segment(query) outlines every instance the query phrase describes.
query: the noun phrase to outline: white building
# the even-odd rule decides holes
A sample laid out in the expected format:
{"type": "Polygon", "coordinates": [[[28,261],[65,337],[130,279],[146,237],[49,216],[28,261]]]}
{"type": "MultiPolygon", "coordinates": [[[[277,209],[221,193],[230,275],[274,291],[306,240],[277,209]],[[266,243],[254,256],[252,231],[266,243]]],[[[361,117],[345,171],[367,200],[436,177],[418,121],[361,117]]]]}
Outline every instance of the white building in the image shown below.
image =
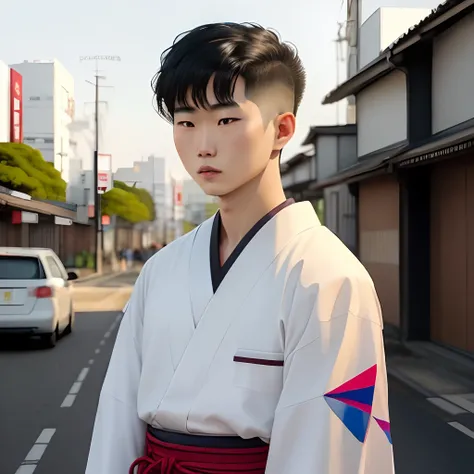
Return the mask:
{"type": "Polygon", "coordinates": [[[68,181],[69,177],[70,133],[68,127],[74,115],[74,80],[72,76],[58,60],[34,60],[10,65],[23,76],[23,107],[24,143],[40,150],[45,160],[54,164],[55,168],[61,172],[64,180],[68,181]]]}
{"type": "Polygon", "coordinates": [[[155,203],[156,219],[154,226],[157,234],[157,238],[163,240],[170,215],[171,209],[171,191],[170,184],[166,181],[167,172],[165,159],[161,157],[150,156],[147,161],[134,161],[133,166],[129,167],[118,168],[113,175],[114,180],[122,181],[131,186],[135,185],[149,191],[155,203]]]}
{"type": "Polygon", "coordinates": [[[18,143],[22,141],[22,133],[23,129],[22,116],[22,81],[21,74],[13,70],[0,60],[0,142],[8,142],[12,141],[18,143]]]}
{"type": "Polygon", "coordinates": [[[6,142],[10,141],[10,68],[4,63],[0,61],[0,142],[6,142]]]}
{"type": "Polygon", "coordinates": [[[208,204],[216,202],[216,198],[205,194],[199,186],[191,178],[183,181],[182,191],[184,196],[182,196],[184,211],[184,220],[194,225],[198,225],[208,218],[207,212],[208,208],[208,204]]]}

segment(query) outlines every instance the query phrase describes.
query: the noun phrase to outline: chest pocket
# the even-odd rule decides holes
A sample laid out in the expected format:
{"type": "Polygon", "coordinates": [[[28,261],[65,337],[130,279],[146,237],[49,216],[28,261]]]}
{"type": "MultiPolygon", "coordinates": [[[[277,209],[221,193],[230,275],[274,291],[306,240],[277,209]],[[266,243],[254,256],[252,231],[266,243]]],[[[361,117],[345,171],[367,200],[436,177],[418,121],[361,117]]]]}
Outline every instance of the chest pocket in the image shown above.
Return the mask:
{"type": "Polygon", "coordinates": [[[240,349],[235,353],[233,362],[234,378],[234,386],[258,392],[271,393],[280,393],[283,385],[283,377],[284,357],[283,353],[264,352],[251,350],[246,350],[240,349]]]}

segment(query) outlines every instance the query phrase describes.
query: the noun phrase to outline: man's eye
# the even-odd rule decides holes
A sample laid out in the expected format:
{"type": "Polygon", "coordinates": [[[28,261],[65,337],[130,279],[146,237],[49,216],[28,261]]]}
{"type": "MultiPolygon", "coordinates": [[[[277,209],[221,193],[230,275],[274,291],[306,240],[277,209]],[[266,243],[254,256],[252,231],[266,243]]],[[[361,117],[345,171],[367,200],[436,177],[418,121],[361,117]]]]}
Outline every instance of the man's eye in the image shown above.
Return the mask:
{"type": "Polygon", "coordinates": [[[226,125],[237,121],[241,119],[235,118],[224,118],[220,120],[219,120],[218,124],[221,125],[226,125]]]}
{"type": "Polygon", "coordinates": [[[182,122],[178,122],[177,125],[188,128],[189,127],[194,127],[194,124],[192,122],[186,121],[180,121],[182,122]]]}

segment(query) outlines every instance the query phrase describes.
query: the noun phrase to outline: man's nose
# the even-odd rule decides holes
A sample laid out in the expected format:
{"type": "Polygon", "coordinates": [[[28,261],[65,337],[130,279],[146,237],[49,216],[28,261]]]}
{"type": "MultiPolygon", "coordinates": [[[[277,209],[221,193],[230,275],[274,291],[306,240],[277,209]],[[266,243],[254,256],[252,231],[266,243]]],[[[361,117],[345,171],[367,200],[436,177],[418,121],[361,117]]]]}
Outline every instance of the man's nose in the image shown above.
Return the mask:
{"type": "Polygon", "coordinates": [[[200,138],[198,149],[197,151],[198,157],[204,158],[207,157],[212,157],[216,156],[216,147],[214,142],[211,137],[208,133],[203,133],[200,138]]]}

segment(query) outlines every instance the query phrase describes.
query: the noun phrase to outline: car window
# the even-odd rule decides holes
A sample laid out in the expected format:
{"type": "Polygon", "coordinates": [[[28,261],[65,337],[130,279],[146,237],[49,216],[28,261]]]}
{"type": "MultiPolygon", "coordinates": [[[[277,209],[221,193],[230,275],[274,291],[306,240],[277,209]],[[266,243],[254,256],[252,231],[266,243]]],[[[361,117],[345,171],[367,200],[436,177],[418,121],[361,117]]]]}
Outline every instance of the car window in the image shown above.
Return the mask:
{"type": "Polygon", "coordinates": [[[56,262],[54,258],[52,257],[46,257],[47,264],[51,272],[52,277],[55,278],[59,278],[64,279],[64,276],[56,262]]]}
{"type": "Polygon", "coordinates": [[[53,258],[57,265],[61,273],[63,279],[64,278],[66,281],[68,278],[68,274],[61,260],[57,255],[53,255],[53,258]]]}
{"type": "Polygon", "coordinates": [[[22,279],[27,280],[44,279],[45,277],[43,268],[38,258],[34,257],[27,257],[2,255],[0,258],[0,280],[15,280],[22,279]]]}

